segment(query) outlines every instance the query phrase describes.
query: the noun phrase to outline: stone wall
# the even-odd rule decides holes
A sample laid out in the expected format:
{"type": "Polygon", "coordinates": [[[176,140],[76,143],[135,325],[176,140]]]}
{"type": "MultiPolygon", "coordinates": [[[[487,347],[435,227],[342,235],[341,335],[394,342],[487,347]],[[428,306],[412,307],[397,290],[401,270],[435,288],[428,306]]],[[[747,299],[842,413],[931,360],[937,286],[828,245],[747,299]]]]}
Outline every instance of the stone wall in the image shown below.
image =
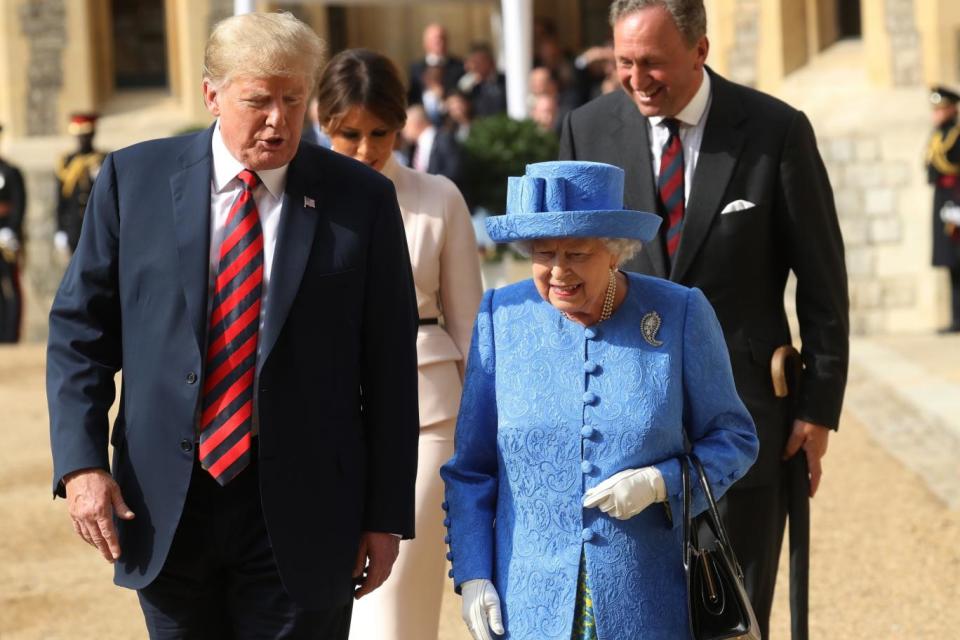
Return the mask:
{"type": "Polygon", "coordinates": [[[820,150],[828,167],[845,244],[851,311],[851,331],[854,335],[876,333],[885,329],[884,311],[911,308],[917,303],[913,278],[905,274],[882,276],[879,267],[879,248],[899,245],[904,239],[903,224],[898,208],[901,192],[910,186],[912,170],[903,160],[884,157],[878,138],[865,131],[820,141],[820,150]]]}
{"type": "Polygon", "coordinates": [[[894,86],[911,86],[919,84],[923,78],[921,43],[916,24],[913,0],[885,0],[885,21],[890,43],[892,79],[894,86]]]}
{"type": "Polygon", "coordinates": [[[760,11],[759,0],[736,0],[736,9],[732,17],[734,21],[734,38],[727,57],[728,77],[734,82],[753,87],[757,86],[758,70],[759,28],[759,17],[760,11]]]}
{"type": "Polygon", "coordinates": [[[66,9],[64,0],[32,0],[19,6],[20,30],[29,43],[29,61],[23,66],[27,85],[26,97],[27,135],[48,135],[58,132],[58,109],[63,80],[62,58],[66,39],[66,9]]]}

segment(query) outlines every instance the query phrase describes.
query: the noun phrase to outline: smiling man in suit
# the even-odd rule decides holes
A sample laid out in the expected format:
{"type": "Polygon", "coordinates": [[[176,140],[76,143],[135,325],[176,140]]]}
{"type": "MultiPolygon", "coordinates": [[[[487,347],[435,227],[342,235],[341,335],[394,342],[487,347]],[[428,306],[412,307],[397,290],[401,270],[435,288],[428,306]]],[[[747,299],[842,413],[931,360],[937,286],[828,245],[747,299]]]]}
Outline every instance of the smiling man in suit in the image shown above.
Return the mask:
{"type": "MultiPolygon", "coordinates": [[[[791,538],[805,526],[806,495],[817,492],[829,434],[838,424],[846,379],[848,356],[848,301],[843,246],[831,190],[810,123],[802,113],[775,98],[725,80],[704,65],[709,48],[703,0],[615,0],[610,11],[618,76],[623,89],[595,100],[569,114],[562,131],[560,158],[608,162],[626,171],[625,206],[662,214],[661,238],[649,244],[626,268],[702,289],[715,308],[724,331],[739,393],[755,419],[761,446],[754,469],[728,493],[722,507],[765,638],[787,510],[791,513],[791,538]],[[790,399],[774,397],[770,360],[777,346],[790,343],[791,337],[784,305],[784,288],[790,270],[797,276],[796,310],[799,318],[803,368],[799,388],[790,399]]],[[[794,637],[805,637],[805,615],[800,597],[794,637]]]]}
{"type": "Polygon", "coordinates": [[[56,495],[66,496],[76,532],[115,565],[115,582],[137,590],[151,638],[347,638],[352,600],[371,592],[387,578],[402,538],[412,537],[418,429],[415,296],[400,213],[391,182],[358,163],[310,144],[299,144],[306,101],[320,68],[323,45],[311,29],[288,14],[244,14],[219,23],[210,36],[205,54],[203,96],[217,122],[200,134],[143,143],[108,155],[96,182],[77,249],[51,310],[47,380],[56,495]],[[108,411],[115,397],[114,374],[123,369],[118,418],[112,431],[113,465],[107,463],[108,411]]]}

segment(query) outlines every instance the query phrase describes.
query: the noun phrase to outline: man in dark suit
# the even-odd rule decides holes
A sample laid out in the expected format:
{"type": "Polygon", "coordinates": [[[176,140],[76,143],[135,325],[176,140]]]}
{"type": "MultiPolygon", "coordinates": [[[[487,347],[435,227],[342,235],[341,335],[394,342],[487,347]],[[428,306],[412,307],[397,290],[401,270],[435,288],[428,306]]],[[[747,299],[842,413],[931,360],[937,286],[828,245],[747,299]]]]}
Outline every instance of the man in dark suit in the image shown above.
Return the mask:
{"type": "MultiPolygon", "coordinates": [[[[765,638],[786,516],[800,494],[803,505],[795,505],[801,524],[807,496],[816,493],[829,434],[838,424],[846,378],[848,355],[848,305],[843,246],[828,178],[819,155],[811,125],[802,113],[771,97],[730,82],[704,67],[708,48],[703,0],[616,0],[610,8],[618,75],[624,90],[604,96],[572,112],[563,125],[560,158],[609,162],[626,170],[625,207],[660,212],[664,219],[659,240],[648,244],[627,268],[701,288],[713,304],[725,333],[739,393],[755,419],[761,446],[757,464],[727,495],[722,507],[765,638]],[[782,298],[789,271],[797,275],[796,311],[799,318],[803,368],[798,396],[775,398],[771,376],[771,357],[777,347],[792,341],[782,298]],[[797,473],[793,468],[806,462],[810,467],[797,473]]],[[[805,636],[805,615],[799,615],[794,638],[805,636]]]]}
{"type": "Polygon", "coordinates": [[[464,73],[464,64],[460,59],[449,55],[448,48],[448,35],[444,26],[437,23],[431,23],[424,29],[422,42],[424,53],[424,57],[412,63],[409,68],[408,75],[409,86],[408,93],[408,105],[421,104],[424,87],[422,80],[424,72],[431,67],[439,67],[442,71],[442,82],[446,93],[452,92],[456,87],[458,81],[464,73]]]}
{"type": "Polygon", "coordinates": [[[497,70],[493,52],[489,45],[482,43],[475,43],[471,48],[467,60],[466,67],[467,71],[458,83],[458,89],[469,96],[474,119],[481,118],[505,113],[507,108],[506,97],[506,83],[505,76],[497,70]]]}
{"type": "Polygon", "coordinates": [[[108,155],[94,187],[78,246],[51,310],[47,382],[56,495],[66,496],[76,532],[115,565],[115,582],[137,591],[151,638],[347,638],[352,601],[376,589],[388,576],[402,538],[412,538],[418,429],[415,296],[400,214],[391,182],[350,159],[299,140],[304,111],[322,57],[322,44],[311,29],[288,14],[249,14],[221,21],[209,38],[204,63],[204,100],[218,122],[202,133],[140,144],[108,155]],[[123,369],[119,411],[112,433],[113,464],[107,462],[107,412],[115,397],[114,374],[123,369]]]}
{"type": "MultiPolygon", "coordinates": [[[[17,342],[20,338],[23,310],[23,299],[20,284],[20,268],[23,258],[22,250],[24,242],[24,220],[26,209],[26,192],[22,173],[17,167],[0,157],[0,343],[17,342]]],[[[0,134],[4,130],[0,124],[0,134]]]]}
{"type": "Polygon", "coordinates": [[[71,115],[67,131],[76,138],[77,148],[59,158],[55,173],[57,193],[56,207],[57,229],[54,238],[55,247],[64,254],[69,255],[76,250],[85,211],[91,192],[93,183],[97,176],[106,154],[94,148],[94,140],[96,133],[96,125],[99,115],[95,113],[76,113],[71,115]]]}
{"type": "Polygon", "coordinates": [[[932,264],[936,267],[944,267],[949,270],[951,287],[950,305],[952,321],[940,332],[945,333],[960,333],[960,124],[958,120],[958,106],[960,95],[945,87],[935,87],[930,94],[934,130],[928,143],[927,158],[928,182],[934,186],[932,238],[932,264]]]}
{"type": "Polygon", "coordinates": [[[407,165],[416,170],[436,175],[444,175],[460,187],[462,176],[462,149],[454,134],[446,128],[441,128],[432,124],[421,105],[414,105],[407,108],[407,118],[401,135],[409,146],[409,155],[407,165]]]}

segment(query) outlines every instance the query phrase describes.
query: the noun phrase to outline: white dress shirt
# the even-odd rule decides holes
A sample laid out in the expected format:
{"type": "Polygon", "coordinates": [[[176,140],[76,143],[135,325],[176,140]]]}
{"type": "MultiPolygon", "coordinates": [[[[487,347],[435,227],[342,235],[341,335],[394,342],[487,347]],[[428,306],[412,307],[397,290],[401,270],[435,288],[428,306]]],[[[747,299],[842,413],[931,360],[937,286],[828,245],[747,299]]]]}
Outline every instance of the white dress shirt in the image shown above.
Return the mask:
{"type": "Polygon", "coordinates": [[[435,126],[428,126],[417,138],[415,151],[411,163],[411,167],[418,171],[426,173],[428,172],[430,157],[437,132],[435,126]]]}
{"type": "MultiPolygon", "coordinates": [[[[684,202],[688,201],[711,102],[710,88],[711,84],[709,73],[704,70],[701,84],[694,96],[688,103],[674,118],[680,122],[679,133],[684,153],[684,202]]],[[[669,137],[669,130],[663,122],[666,118],[662,116],[648,117],[648,130],[655,184],[659,178],[662,150],[669,137]]]]}
{"type": "MultiPolygon", "coordinates": [[[[243,184],[237,176],[245,167],[230,152],[225,145],[217,122],[212,138],[213,171],[210,187],[210,241],[207,318],[209,318],[213,300],[214,284],[219,268],[219,254],[230,209],[243,190],[243,184]]],[[[259,327],[261,337],[266,308],[269,303],[269,286],[279,226],[288,165],[276,169],[255,171],[261,182],[254,191],[254,199],[256,203],[262,229],[264,258],[259,327]]],[[[257,434],[256,392],[254,396],[253,432],[257,434]]],[[[261,365],[262,351],[262,342],[258,340],[257,353],[257,366],[261,365]]],[[[253,390],[257,390],[257,377],[255,376],[253,390]]]]}

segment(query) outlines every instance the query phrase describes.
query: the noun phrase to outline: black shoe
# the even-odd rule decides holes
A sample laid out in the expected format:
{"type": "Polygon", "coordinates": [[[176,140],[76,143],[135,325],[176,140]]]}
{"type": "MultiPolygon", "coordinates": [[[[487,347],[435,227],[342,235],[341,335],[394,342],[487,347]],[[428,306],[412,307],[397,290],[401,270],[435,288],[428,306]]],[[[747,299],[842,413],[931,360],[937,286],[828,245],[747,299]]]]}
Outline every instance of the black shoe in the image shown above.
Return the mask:
{"type": "Polygon", "coordinates": [[[943,335],[955,333],[960,333],[960,325],[952,325],[944,328],[938,329],[937,333],[943,335]]]}

